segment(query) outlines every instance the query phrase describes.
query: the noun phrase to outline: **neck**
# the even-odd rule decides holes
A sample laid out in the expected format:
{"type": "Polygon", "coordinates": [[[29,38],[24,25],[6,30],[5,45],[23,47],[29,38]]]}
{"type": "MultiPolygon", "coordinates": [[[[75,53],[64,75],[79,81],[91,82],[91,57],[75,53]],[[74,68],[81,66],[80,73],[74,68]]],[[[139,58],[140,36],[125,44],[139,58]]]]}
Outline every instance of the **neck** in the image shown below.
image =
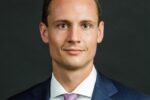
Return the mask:
{"type": "Polygon", "coordinates": [[[59,66],[53,65],[53,72],[55,77],[64,88],[67,92],[71,92],[85,79],[90,73],[92,70],[93,64],[94,63],[88,65],[88,66],[80,68],[75,70],[71,70],[63,68],[59,66]]]}

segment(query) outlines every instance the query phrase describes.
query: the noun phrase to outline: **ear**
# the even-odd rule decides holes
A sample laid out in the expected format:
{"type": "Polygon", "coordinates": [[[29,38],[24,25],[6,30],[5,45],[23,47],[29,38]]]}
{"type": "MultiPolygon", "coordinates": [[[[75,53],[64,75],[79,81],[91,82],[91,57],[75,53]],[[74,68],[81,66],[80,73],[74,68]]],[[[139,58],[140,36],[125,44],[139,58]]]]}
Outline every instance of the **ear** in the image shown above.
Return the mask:
{"type": "Polygon", "coordinates": [[[99,24],[98,29],[98,34],[97,43],[101,43],[103,39],[104,35],[104,22],[102,20],[99,24]]]}
{"type": "Polygon", "coordinates": [[[44,43],[48,43],[49,42],[48,35],[48,29],[46,25],[45,25],[42,21],[39,25],[40,34],[42,39],[44,43]]]}

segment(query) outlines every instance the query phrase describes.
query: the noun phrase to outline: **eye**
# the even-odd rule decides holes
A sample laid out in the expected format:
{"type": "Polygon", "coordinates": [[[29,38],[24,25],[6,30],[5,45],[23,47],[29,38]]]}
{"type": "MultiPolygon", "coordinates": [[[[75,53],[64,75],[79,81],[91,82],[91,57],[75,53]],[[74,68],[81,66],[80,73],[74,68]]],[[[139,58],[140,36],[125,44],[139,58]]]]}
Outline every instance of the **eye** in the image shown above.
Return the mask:
{"type": "Polygon", "coordinates": [[[55,26],[59,29],[67,29],[69,26],[65,23],[60,23],[55,26]]]}
{"type": "Polygon", "coordinates": [[[89,29],[93,27],[93,25],[89,23],[85,23],[80,26],[84,29],[89,29]]]}

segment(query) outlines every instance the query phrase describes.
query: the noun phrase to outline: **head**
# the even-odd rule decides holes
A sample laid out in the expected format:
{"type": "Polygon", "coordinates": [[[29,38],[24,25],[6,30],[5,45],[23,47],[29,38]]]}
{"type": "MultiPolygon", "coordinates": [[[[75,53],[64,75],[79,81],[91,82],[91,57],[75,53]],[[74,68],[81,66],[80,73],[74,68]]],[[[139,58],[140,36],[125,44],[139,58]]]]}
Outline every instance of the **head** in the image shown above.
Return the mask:
{"type": "Polygon", "coordinates": [[[45,0],[43,10],[43,14],[42,21],[40,24],[40,30],[41,36],[43,41],[48,44],[50,53],[52,59],[53,69],[56,68],[63,69],[72,70],[91,67],[93,66],[93,60],[96,52],[97,44],[97,43],[101,43],[101,42],[103,38],[104,24],[102,20],[101,22],[101,12],[98,0],[45,0]]]}

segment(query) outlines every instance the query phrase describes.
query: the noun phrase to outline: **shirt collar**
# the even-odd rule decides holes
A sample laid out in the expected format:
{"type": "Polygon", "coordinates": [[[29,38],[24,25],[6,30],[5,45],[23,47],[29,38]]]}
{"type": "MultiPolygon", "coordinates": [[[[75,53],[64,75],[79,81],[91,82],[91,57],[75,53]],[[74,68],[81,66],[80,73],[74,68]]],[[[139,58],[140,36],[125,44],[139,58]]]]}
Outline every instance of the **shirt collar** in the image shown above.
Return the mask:
{"type": "MultiPolygon", "coordinates": [[[[83,96],[92,97],[92,95],[94,88],[96,80],[97,73],[95,68],[94,65],[90,74],[89,74],[85,80],[82,80],[84,81],[80,83],[78,87],[77,85],[77,88],[71,93],[75,93],[83,96]]],[[[51,97],[54,98],[63,94],[68,93],[59,82],[58,82],[52,72],[51,86],[51,90],[50,94],[51,92],[51,97]]]]}

